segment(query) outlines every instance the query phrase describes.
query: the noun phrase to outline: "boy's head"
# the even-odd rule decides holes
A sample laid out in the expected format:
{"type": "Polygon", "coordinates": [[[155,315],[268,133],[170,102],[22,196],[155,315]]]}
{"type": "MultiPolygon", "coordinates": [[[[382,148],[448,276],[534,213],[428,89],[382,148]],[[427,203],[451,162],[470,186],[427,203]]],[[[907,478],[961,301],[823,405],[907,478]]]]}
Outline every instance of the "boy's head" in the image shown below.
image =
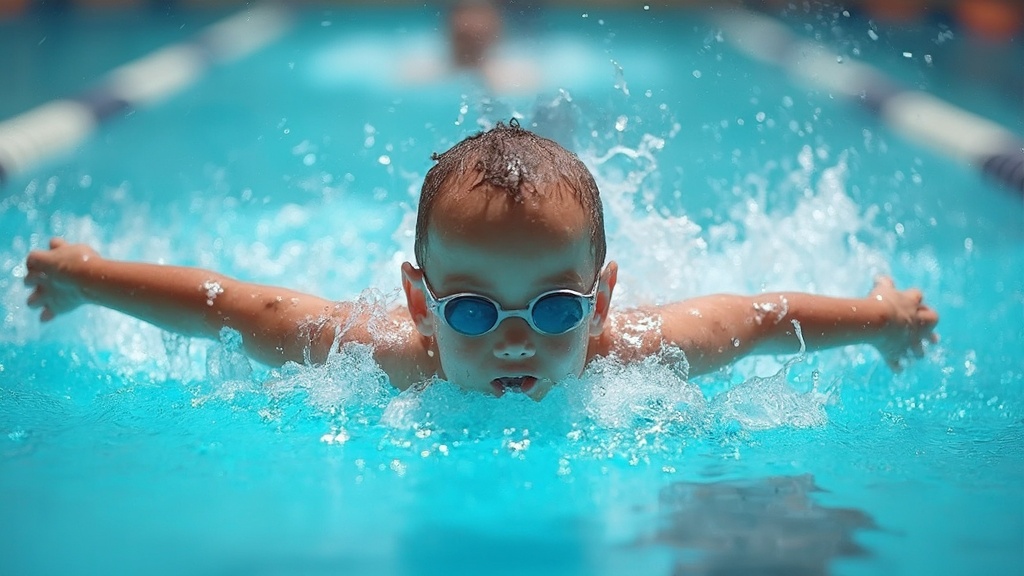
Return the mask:
{"type": "Polygon", "coordinates": [[[577,157],[553,141],[521,128],[514,118],[508,127],[501,122],[493,129],[468,137],[443,154],[434,154],[435,165],[428,172],[423,183],[418,208],[415,235],[415,255],[418,266],[424,267],[428,249],[428,232],[436,204],[470,195],[494,195],[508,201],[520,203],[527,201],[548,204],[550,209],[559,209],[552,197],[569,195],[575,198],[587,222],[596,269],[601,267],[607,254],[602,205],[598,188],[591,173],[577,157]]]}
{"type": "Polygon", "coordinates": [[[424,180],[417,216],[415,254],[418,267],[403,264],[403,283],[411,316],[421,334],[431,337],[445,378],[463,387],[500,393],[516,386],[536,397],[545,393],[555,381],[581,372],[588,355],[590,339],[601,334],[615,280],[614,262],[602,271],[606,249],[602,208],[595,180],[580,160],[561,146],[524,129],[514,122],[468,138],[439,156],[424,180]],[[515,311],[510,318],[501,311],[515,311]]]}

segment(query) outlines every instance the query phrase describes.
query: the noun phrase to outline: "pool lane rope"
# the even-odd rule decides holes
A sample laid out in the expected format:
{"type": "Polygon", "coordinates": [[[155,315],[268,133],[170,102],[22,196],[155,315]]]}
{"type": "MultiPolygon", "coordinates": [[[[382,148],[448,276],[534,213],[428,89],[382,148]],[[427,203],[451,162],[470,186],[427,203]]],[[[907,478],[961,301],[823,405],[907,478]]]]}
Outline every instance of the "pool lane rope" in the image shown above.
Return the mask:
{"type": "Polygon", "coordinates": [[[985,173],[1024,197],[1024,140],[999,124],[953,105],[926,92],[904,88],[881,72],[865,64],[830,51],[822,45],[797,37],[773,18],[742,10],[736,10],[714,15],[714,21],[724,29],[726,39],[737,49],[755,59],[782,68],[798,80],[827,90],[834,94],[860,103],[879,116],[886,125],[906,137],[985,173]]]}
{"type": "Polygon", "coordinates": [[[241,58],[266,45],[283,34],[291,24],[290,14],[283,7],[265,3],[240,12],[206,28],[190,40],[164,47],[111,71],[95,86],[73,97],[51,101],[0,123],[0,184],[6,183],[13,175],[27,170],[39,162],[72,148],[90,136],[101,123],[119,113],[154,103],[184,89],[197,81],[212,66],[241,58]]]}

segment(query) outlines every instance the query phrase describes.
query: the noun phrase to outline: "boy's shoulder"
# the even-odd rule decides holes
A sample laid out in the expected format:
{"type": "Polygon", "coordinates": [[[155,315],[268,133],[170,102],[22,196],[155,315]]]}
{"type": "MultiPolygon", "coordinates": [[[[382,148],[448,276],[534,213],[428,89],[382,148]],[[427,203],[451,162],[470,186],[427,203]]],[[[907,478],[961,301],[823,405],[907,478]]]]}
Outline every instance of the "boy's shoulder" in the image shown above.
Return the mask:
{"type": "Polygon", "coordinates": [[[660,351],[663,345],[662,324],[662,317],[656,307],[617,309],[610,313],[600,335],[592,338],[588,350],[588,362],[598,356],[613,356],[624,362],[638,361],[660,351]]]}
{"type": "Polygon", "coordinates": [[[368,335],[372,343],[377,362],[389,377],[393,386],[403,391],[410,386],[428,379],[440,373],[440,363],[431,338],[424,336],[417,331],[407,309],[398,307],[389,311],[383,321],[384,325],[373,326],[368,335]]]}

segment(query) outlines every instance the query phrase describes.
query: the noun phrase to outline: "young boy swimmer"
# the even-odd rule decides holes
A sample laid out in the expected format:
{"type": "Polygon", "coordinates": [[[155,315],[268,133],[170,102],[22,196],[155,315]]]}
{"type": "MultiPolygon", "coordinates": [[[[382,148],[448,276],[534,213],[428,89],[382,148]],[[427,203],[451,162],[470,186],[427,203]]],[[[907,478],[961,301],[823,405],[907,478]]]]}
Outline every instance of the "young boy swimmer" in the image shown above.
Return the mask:
{"type": "Polygon", "coordinates": [[[607,355],[631,363],[674,345],[686,354],[691,376],[712,371],[744,355],[798,352],[800,344],[792,323],[797,320],[809,350],[866,342],[878,349],[894,370],[905,355],[922,355],[924,341],[936,342],[937,313],[923,304],[920,290],[898,290],[888,278],[880,278],[866,298],[836,298],[797,293],[767,293],[754,296],[712,295],[661,305],[613,312],[611,305],[618,265],[605,261],[605,238],[601,203],[593,176],[574,154],[512,122],[464,140],[436,159],[423,184],[416,227],[415,261],[400,266],[406,307],[388,311],[384,321],[373,321],[373,311],[349,302],[335,302],[281,288],[246,283],[201,269],[107,260],[86,246],[53,239],[49,249],[28,254],[29,307],[40,309],[44,323],[87,302],[109,307],[176,333],[216,338],[224,326],[240,332],[246,353],[267,365],[325,360],[332,349],[350,342],[368,344],[393,385],[400,389],[438,376],[466,389],[499,395],[514,389],[539,400],[565,376],[578,376],[593,358],[607,355]],[[210,297],[215,282],[221,291],[210,297]]]}

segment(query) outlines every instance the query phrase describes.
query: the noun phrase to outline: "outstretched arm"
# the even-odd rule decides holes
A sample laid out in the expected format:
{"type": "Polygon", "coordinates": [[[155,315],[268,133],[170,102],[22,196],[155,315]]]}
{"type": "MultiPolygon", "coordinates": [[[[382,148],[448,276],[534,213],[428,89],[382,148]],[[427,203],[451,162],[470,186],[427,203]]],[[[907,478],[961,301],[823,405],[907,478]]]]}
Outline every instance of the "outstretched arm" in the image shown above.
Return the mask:
{"type": "Polygon", "coordinates": [[[792,322],[798,322],[808,351],[853,344],[869,344],[878,349],[892,369],[900,370],[900,360],[908,355],[922,356],[924,341],[935,342],[939,339],[933,331],[938,321],[937,312],[923,304],[922,293],[918,289],[898,290],[888,277],[880,277],[867,298],[838,298],[799,293],[770,293],[753,296],[718,295],[706,296],[661,306],[649,311],[660,323],[661,338],[658,344],[673,344],[686,352],[692,375],[710,372],[746,355],[792,353],[799,351],[800,345],[792,322]]]}
{"type": "Polygon", "coordinates": [[[41,309],[40,318],[44,323],[83,304],[92,303],[123,312],[167,330],[190,336],[216,338],[224,326],[241,332],[247,354],[264,363],[277,366],[287,361],[324,361],[334,340],[334,330],[336,326],[355,325],[348,339],[369,342],[370,336],[363,323],[349,317],[353,313],[354,305],[336,302],[282,288],[247,283],[202,269],[110,260],[103,258],[89,246],[68,243],[60,239],[52,239],[49,250],[32,251],[28,257],[25,284],[34,288],[27,301],[31,308],[41,309]]]}

